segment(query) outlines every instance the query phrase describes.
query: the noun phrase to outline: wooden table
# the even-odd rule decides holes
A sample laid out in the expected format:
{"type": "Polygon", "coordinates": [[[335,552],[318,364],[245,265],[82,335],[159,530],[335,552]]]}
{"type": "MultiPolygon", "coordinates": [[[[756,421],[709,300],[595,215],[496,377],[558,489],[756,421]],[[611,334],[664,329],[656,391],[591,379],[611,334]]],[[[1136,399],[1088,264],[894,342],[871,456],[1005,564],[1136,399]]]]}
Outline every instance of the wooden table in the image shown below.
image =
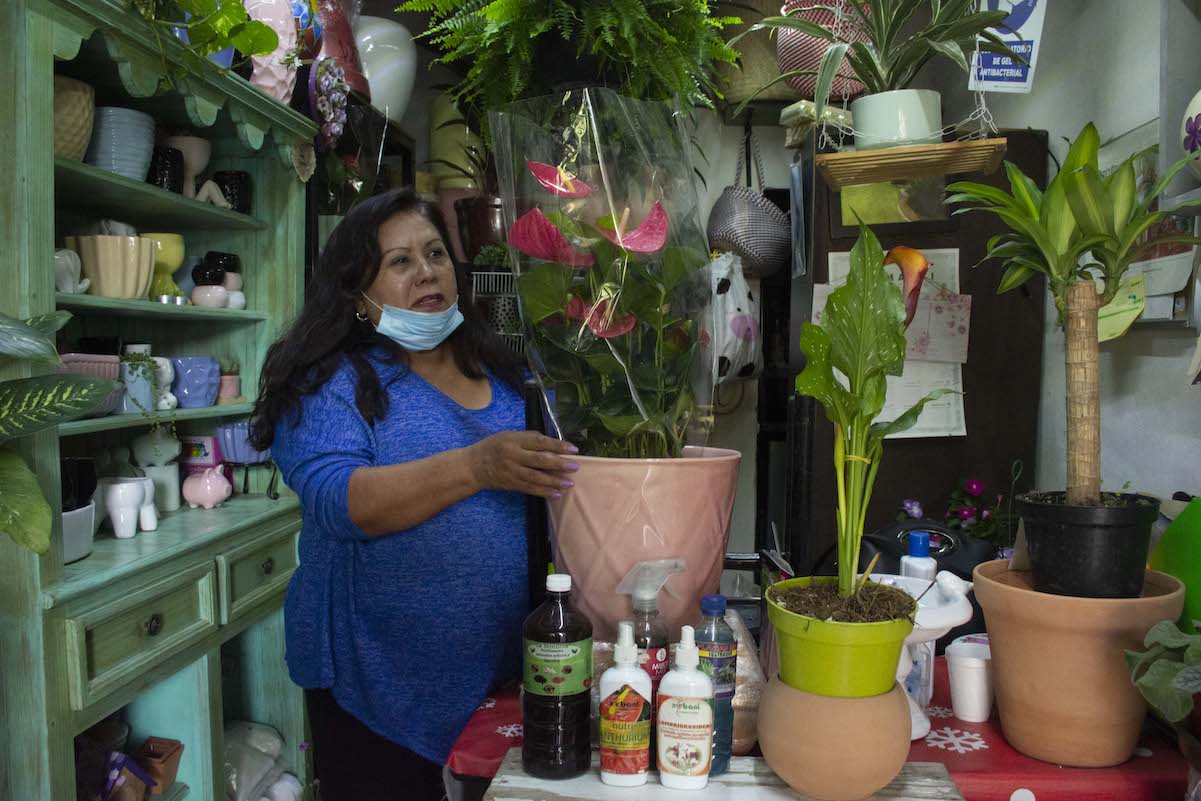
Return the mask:
{"type": "MultiPolygon", "coordinates": [[[[727,772],[711,780],[707,788],[701,791],[680,791],[661,787],[653,771],[647,785],[633,788],[608,786],[599,781],[599,758],[594,756],[592,772],[578,778],[559,781],[537,779],[521,771],[520,748],[508,752],[483,801],[779,801],[797,801],[798,796],[779,779],[760,758],[734,757],[727,772]]],[[[872,801],[964,801],[943,764],[910,762],[905,764],[897,778],[887,787],[872,797],[872,801]]]]}

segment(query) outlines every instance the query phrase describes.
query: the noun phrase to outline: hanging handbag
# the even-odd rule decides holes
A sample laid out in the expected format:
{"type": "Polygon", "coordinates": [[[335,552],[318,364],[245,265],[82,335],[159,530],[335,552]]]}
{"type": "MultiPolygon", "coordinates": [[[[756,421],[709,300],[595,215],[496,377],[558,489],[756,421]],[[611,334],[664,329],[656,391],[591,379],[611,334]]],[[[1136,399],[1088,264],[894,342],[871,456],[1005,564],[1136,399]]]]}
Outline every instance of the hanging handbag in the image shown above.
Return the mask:
{"type": "Polygon", "coordinates": [[[748,277],[761,278],[768,276],[789,262],[791,254],[791,233],[789,215],[763,194],[764,174],[756,136],[748,132],[739,151],[734,184],[726,187],[715,203],[709,217],[706,234],[711,248],[733,252],[741,257],[744,271],[748,277]],[[742,185],[743,161],[748,142],[753,153],[758,189],[742,185]]]}

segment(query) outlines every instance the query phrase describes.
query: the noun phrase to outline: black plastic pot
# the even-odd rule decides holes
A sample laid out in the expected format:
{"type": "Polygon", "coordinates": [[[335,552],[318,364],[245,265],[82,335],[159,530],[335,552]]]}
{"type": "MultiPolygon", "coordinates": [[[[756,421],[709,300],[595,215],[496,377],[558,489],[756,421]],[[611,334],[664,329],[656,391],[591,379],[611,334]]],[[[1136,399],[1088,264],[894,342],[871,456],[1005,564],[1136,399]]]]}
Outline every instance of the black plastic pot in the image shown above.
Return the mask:
{"type": "Polygon", "coordinates": [[[1098,598],[1137,598],[1142,591],[1150,541],[1150,530],[1159,513],[1159,501],[1153,497],[1122,493],[1120,506],[1066,506],[1063,492],[1028,493],[1017,498],[1030,558],[1033,584],[1036,591],[1061,595],[1098,598]]]}

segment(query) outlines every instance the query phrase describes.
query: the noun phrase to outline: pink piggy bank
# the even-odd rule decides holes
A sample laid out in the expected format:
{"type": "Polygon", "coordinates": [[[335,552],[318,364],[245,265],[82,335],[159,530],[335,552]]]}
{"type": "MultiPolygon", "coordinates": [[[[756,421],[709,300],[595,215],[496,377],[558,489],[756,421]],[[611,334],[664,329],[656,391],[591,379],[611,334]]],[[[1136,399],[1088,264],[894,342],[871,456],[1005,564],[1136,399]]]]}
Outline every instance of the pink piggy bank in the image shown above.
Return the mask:
{"type": "Polygon", "coordinates": [[[222,474],[222,464],[206,469],[201,473],[192,475],[186,478],[182,487],[182,494],[189,507],[194,509],[200,506],[206,509],[211,509],[218,506],[232,495],[232,487],[230,483],[222,474]]]}

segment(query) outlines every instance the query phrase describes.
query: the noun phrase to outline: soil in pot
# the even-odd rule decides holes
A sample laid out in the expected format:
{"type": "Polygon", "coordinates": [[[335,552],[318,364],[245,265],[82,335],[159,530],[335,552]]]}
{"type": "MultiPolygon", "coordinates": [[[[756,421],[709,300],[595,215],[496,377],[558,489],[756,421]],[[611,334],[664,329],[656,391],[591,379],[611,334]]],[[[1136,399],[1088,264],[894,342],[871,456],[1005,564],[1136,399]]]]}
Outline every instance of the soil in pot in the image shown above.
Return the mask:
{"type": "Polygon", "coordinates": [[[1030,557],[1033,588],[1040,592],[1089,598],[1135,598],[1142,592],[1149,547],[1150,530],[1159,513],[1159,501],[1149,496],[1133,494],[1105,493],[1101,506],[1067,506],[1064,492],[1027,493],[1018,500],[1030,557]]]}
{"type": "Polygon", "coordinates": [[[771,599],[786,611],[822,620],[849,623],[869,623],[911,618],[914,613],[914,600],[909,594],[895,588],[868,582],[851,598],[844,599],[839,595],[837,585],[827,583],[773,588],[769,591],[771,599]]]}

